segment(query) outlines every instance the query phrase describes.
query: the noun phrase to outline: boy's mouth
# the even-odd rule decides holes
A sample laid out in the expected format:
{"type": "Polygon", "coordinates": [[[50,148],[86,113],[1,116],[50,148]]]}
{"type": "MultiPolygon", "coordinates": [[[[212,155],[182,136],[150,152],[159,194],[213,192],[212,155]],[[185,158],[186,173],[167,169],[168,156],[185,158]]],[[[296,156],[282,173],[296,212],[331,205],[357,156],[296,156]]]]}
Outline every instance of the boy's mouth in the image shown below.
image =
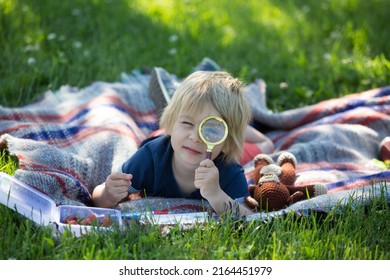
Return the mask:
{"type": "Polygon", "coordinates": [[[191,154],[196,155],[202,154],[203,153],[191,147],[185,146],[183,146],[183,150],[184,149],[191,154]]]}

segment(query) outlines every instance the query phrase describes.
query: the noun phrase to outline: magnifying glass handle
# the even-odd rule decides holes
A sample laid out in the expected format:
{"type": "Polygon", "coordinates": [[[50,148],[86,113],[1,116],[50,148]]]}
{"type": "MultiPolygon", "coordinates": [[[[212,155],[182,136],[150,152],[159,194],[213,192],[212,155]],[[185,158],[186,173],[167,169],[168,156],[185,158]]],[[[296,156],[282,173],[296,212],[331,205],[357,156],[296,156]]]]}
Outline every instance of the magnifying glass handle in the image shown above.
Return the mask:
{"type": "Polygon", "coordinates": [[[205,159],[211,159],[212,152],[211,151],[207,151],[206,154],[205,159]]]}

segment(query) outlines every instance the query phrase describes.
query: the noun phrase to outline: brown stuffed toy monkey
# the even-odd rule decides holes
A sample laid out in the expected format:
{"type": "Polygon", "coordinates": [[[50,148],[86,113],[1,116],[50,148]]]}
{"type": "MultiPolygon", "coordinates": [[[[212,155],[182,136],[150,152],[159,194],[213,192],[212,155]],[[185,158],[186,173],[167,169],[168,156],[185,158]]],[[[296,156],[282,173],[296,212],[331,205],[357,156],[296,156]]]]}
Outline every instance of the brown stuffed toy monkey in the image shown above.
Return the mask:
{"type": "Polygon", "coordinates": [[[265,154],[260,154],[254,157],[254,162],[253,181],[255,185],[249,185],[249,190],[250,196],[245,198],[245,202],[251,209],[255,210],[274,211],[282,209],[300,200],[306,199],[327,193],[327,190],[325,186],[321,184],[317,184],[302,186],[294,186],[296,178],[295,170],[297,162],[295,156],[288,152],[284,152],[279,155],[276,165],[270,156],[265,154]]]}

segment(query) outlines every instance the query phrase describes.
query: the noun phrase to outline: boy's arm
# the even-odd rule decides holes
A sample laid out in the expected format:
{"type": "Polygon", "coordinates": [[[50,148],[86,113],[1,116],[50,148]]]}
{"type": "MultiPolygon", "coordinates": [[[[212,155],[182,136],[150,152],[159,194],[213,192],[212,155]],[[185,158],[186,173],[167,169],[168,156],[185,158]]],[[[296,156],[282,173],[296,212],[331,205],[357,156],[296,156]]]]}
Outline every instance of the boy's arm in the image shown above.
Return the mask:
{"type": "Polygon", "coordinates": [[[95,206],[100,207],[107,208],[111,208],[115,207],[118,203],[126,198],[128,194],[128,189],[131,184],[132,174],[116,173],[111,173],[107,178],[105,182],[95,187],[92,193],[92,199],[95,206]]]}
{"type": "Polygon", "coordinates": [[[245,133],[245,142],[253,144],[256,144],[262,152],[263,153],[271,153],[275,150],[274,143],[265,135],[253,127],[248,125],[246,128],[245,133]]]}
{"type": "Polygon", "coordinates": [[[200,167],[196,169],[195,174],[195,179],[194,184],[196,188],[200,189],[200,192],[203,197],[208,200],[208,201],[216,213],[220,215],[224,213],[228,213],[239,214],[240,217],[249,215],[254,213],[253,212],[233,199],[223,190],[219,184],[219,171],[214,162],[209,159],[206,159],[200,163],[200,167]]]}
{"type": "Polygon", "coordinates": [[[221,189],[219,189],[219,191],[214,195],[207,199],[210,204],[214,210],[218,215],[221,215],[225,213],[230,213],[234,214],[237,213],[240,217],[247,216],[253,214],[253,212],[243,204],[238,202],[230,197],[221,189]]]}

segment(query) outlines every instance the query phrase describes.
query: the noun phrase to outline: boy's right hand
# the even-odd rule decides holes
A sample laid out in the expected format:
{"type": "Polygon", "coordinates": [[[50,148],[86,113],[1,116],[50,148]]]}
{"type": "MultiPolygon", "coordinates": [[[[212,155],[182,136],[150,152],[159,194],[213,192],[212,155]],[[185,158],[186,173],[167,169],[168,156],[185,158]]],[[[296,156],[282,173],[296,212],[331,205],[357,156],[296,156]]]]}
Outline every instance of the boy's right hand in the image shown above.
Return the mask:
{"type": "Polygon", "coordinates": [[[107,178],[105,182],[104,192],[103,196],[115,206],[121,201],[128,196],[128,189],[131,184],[132,175],[130,174],[118,173],[111,173],[107,178]]]}
{"type": "Polygon", "coordinates": [[[107,177],[105,182],[95,187],[92,193],[92,199],[95,206],[98,207],[110,208],[114,207],[128,196],[128,189],[131,184],[131,179],[134,177],[130,174],[118,173],[112,173],[107,177]]]}

